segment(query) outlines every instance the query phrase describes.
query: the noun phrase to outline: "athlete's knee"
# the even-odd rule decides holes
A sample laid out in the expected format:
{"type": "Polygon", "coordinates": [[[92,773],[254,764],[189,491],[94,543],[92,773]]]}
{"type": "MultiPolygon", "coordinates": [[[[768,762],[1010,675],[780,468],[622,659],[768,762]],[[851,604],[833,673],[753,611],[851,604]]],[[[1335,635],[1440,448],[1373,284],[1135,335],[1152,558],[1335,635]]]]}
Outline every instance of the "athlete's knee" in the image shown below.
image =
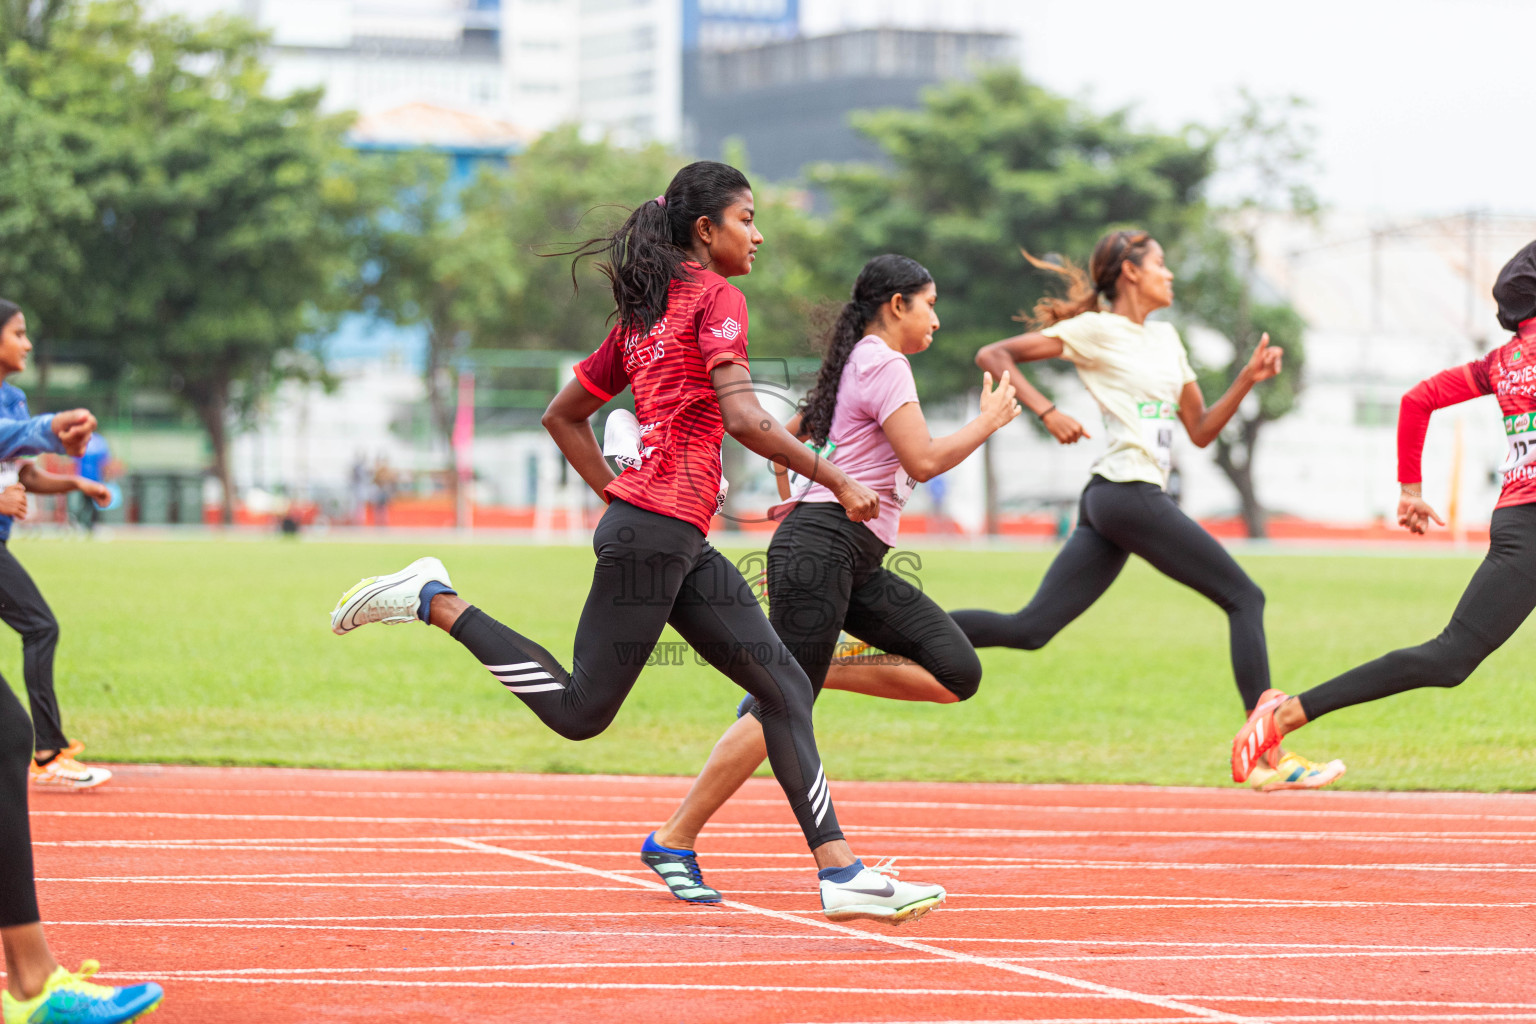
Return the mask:
{"type": "Polygon", "coordinates": [[[1470,633],[1449,629],[1425,646],[1425,653],[1431,663],[1429,685],[1447,688],[1457,687],[1473,674],[1483,661],[1492,653],[1493,647],[1470,633]]]}
{"type": "Polygon", "coordinates": [[[50,614],[46,619],[28,628],[23,634],[23,646],[39,647],[56,645],[60,635],[60,629],[56,619],[50,614]]]}
{"type": "Polygon", "coordinates": [[[951,660],[934,673],[939,682],[959,701],[968,700],[976,694],[979,688],[982,676],[982,667],[979,659],[974,650],[969,650],[969,656],[959,655],[951,660]]]}
{"type": "Polygon", "coordinates": [[[1042,649],[1052,640],[1058,631],[1020,615],[1017,619],[1012,642],[1009,646],[1019,649],[1031,651],[1042,649]]]}
{"type": "Polygon", "coordinates": [[[588,709],[578,716],[569,716],[554,720],[545,720],[547,725],[564,739],[578,742],[592,739],[606,731],[616,717],[618,710],[616,706],[610,709],[588,709]]]}

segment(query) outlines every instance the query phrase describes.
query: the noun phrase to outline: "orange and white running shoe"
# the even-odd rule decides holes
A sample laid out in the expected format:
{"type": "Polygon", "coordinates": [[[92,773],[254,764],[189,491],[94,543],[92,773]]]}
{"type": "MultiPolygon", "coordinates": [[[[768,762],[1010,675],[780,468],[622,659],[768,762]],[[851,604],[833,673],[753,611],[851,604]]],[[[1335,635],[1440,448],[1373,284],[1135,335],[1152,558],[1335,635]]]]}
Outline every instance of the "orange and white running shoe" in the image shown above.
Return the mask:
{"type": "Polygon", "coordinates": [[[1261,757],[1279,745],[1281,735],[1274,720],[1275,712],[1289,696],[1282,691],[1272,688],[1264,691],[1247,721],[1234,738],[1231,754],[1231,767],[1233,780],[1240,783],[1247,781],[1261,757]]]}
{"type": "Polygon", "coordinates": [[[93,788],[106,782],[113,776],[110,771],[99,766],[86,766],[75,760],[62,751],[56,758],[41,766],[34,760],[29,767],[31,782],[39,787],[83,790],[93,788]]]}
{"type": "Polygon", "coordinates": [[[1328,785],[1344,775],[1347,769],[1344,761],[1335,759],[1325,764],[1316,763],[1292,752],[1285,752],[1273,769],[1257,767],[1248,780],[1250,787],[1262,792],[1295,789],[1317,789],[1328,785]]]}

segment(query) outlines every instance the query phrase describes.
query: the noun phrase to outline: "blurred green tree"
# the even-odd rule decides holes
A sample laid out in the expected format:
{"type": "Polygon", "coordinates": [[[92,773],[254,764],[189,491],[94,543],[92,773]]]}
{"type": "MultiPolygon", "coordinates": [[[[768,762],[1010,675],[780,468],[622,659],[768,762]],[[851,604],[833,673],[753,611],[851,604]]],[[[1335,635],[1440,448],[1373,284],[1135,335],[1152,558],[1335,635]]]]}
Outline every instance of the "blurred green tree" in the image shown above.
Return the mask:
{"type": "Polygon", "coordinates": [[[891,251],[908,255],[927,265],[937,281],[943,326],[918,381],[923,397],[948,397],[979,386],[973,359],[977,347],[1019,331],[1011,320],[1052,282],[1021,259],[1021,245],[1037,255],[1058,252],[1083,261],[1099,236],[1114,225],[1138,224],[1174,244],[1199,217],[1201,190],[1214,168],[1211,143],[1194,130],[1175,135],[1134,130],[1125,110],[1103,115],[1033,84],[1014,69],[992,69],[969,81],[931,89],[920,110],[889,110],[856,115],[856,126],[885,150],[890,168],[859,165],[816,168],[811,180],[827,191],[834,208],[825,238],[837,248],[846,289],[867,257],[891,251]]]}
{"type": "Polygon", "coordinates": [[[1206,395],[1219,395],[1234,381],[1264,333],[1285,352],[1283,373],[1257,387],[1215,442],[1215,461],[1236,490],[1248,536],[1266,537],[1268,515],[1257,495],[1253,468],[1263,427],[1292,412],[1305,385],[1305,322],[1295,308],[1272,288],[1265,288],[1258,270],[1259,234],[1266,220],[1278,215],[1312,219],[1319,211],[1319,201],[1307,182],[1312,164],[1312,126],[1302,118],[1307,104],[1297,97],[1265,99],[1243,91],[1236,115],[1215,133],[1218,158],[1228,197],[1210,204],[1198,229],[1187,234],[1174,254],[1179,274],[1176,317],[1187,325],[1196,323],[1217,331],[1231,343],[1230,356],[1224,362],[1208,363],[1191,356],[1206,395]]]}
{"type": "Polygon", "coordinates": [[[73,158],[48,115],[0,77],[0,138],[5,140],[0,157],[0,296],[26,300],[30,326],[36,332],[47,327],[46,315],[72,301],[67,286],[81,268],[80,238],[87,232],[92,211],[88,197],[75,178],[73,158]]]}
{"type": "MultiPolygon", "coordinates": [[[[251,412],[272,383],[286,376],[314,375],[319,365],[301,352],[301,340],[325,329],[352,298],[369,198],[348,166],[355,158],[343,143],[348,118],[321,116],[318,90],[269,97],[260,59],[264,37],[243,20],[217,17],[196,24],[180,18],[146,19],[136,0],[106,0],[68,10],[53,21],[46,47],[26,39],[11,39],[0,74],[56,125],[76,183],[94,214],[74,239],[79,259],[63,295],[41,316],[54,334],[66,336],[96,373],[169,389],[194,413],[207,434],[224,496],[223,521],[232,520],[228,441],[231,421],[251,412]]],[[[19,282],[24,303],[32,283],[19,282]]]]}

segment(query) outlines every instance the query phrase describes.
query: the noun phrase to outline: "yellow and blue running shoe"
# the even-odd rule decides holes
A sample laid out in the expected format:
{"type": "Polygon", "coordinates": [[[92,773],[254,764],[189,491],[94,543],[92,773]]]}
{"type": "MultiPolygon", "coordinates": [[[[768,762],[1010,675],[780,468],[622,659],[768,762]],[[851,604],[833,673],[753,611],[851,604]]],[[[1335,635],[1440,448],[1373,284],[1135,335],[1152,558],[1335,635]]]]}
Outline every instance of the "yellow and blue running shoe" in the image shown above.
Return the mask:
{"type": "Polygon", "coordinates": [[[1263,792],[1291,789],[1314,789],[1326,786],[1344,775],[1347,769],[1343,761],[1336,759],[1321,765],[1291,752],[1285,752],[1272,771],[1263,766],[1255,768],[1248,781],[1253,788],[1263,792]]]}
{"type": "Polygon", "coordinates": [[[719,892],[703,884],[695,852],[691,850],[678,850],[665,847],[656,842],[654,831],[646,839],[642,847],[641,860],[661,877],[676,898],[693,903],[717,903],[723,900],[719,892]]]}
{"type": "Polygon", "coordinates": [[[163,998],[162,987],[151,982],[121,988],[99,985],[87,981],[99,968],[98,961],[86,960],[78,972],[70,972],[60,965],[49,978],[40,994],[29,1000],[17,1000],[7,991],[0,995],[0,1002],[3,1006],[3,1024],[127,1024],[156,1009],[163,998]]]}

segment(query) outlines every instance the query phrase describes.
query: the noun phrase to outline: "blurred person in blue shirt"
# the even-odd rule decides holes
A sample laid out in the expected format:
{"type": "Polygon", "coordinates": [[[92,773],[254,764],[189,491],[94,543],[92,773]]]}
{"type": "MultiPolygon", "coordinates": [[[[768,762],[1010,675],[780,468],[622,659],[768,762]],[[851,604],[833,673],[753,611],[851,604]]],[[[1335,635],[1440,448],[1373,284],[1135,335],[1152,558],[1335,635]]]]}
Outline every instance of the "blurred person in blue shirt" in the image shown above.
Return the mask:
{"type": "MultiPolygon", "coordinates": [[[[110,493],[102,483],[79,476],[52,474],[16,453],[0,461],[0,619],[21,635],[23,644],[23,675],[32,713],[35,749],[30,775],[34,785],[76,789],[91,788],[109,780],[111,773],[104,768],[83,766],[75,759],[84,745],[70,743],[64,734],[54,684],[53,662],[59,635],[58,623],[30,575],[11,552],[8,543],[14,522],[28,515],[28,493],[55,494],[79,491],[101,506],[110,502],[110,493]]],[[[24,316],[8,303],[0,303],[0,380],[24,370],[32,347],[26,335],[24,316]]],[[[8,381],[0,384],[0,423],[13,424],[31,421],[24,392],[8,381]]],[[[89,451],[89,440],[79,454],[89,451]]],[[[37,448],[21,454],[37,454],[37,448]]]]}

